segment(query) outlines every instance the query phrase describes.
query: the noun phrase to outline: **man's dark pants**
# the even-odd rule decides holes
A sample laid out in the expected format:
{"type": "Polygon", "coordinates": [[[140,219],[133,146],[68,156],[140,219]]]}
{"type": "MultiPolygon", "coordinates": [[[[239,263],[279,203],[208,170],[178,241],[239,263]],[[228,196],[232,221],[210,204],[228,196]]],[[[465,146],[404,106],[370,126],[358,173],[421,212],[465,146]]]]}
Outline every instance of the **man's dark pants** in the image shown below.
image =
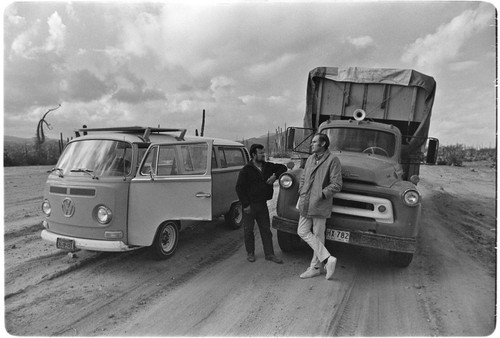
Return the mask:
{"type": "Polygon", "coordinates": [[[244,235],[245,245],[247,253],[254,254],[255,249],[254,226],[255,220],[258,226],[263,245],[264,253],[266,257],[274,254],[272,239],[272,233],[270,229],[270,219],[268,207],[266,202],[250,203],[250,213],[244,213],[244,235]]]}

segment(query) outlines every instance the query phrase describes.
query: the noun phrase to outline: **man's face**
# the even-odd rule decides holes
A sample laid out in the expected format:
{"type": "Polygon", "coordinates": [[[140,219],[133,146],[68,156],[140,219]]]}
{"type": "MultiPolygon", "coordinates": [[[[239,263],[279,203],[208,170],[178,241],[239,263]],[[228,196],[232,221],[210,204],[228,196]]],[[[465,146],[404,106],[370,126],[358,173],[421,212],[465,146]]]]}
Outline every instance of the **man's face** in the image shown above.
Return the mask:
{"type": "Polygon", "coordinates": [[[319,140],[319,136],[314,136],[311,142],[311,151],[314,153],[318,153],[322,151],[323,151],[323,147],[319,140]]]}
{"type": "Polygon", "coordinates": [[[254,157],[255,161],[259,163],[263,163],[265,160],[265,150],[263,149],[256,149],[256,153],[254,157]]]}

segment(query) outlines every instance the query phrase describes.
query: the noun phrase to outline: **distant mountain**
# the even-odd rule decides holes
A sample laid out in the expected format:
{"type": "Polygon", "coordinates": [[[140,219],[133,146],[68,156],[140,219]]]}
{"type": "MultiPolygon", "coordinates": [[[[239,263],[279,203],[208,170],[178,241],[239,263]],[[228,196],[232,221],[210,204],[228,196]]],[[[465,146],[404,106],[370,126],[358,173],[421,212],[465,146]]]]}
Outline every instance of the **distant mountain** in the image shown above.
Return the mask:
{"type": "Polygon", "coordinates": [[[4,144],[12,143],[13,144],[26,144],[33,143],[35,139],[31,138],[23,138],[12,136],[4,135],[4,144]]]}
{"type": "Polygon", "coordinates": [[[284,154],[288,152],[285,147],[286,142],[285,139],[285,132],[279,132],[278,134],[274,133],[270,133],[269,136],[265,135],[258,137],[249,138],[249,139],[240,140],[236,141],[242,143],[249,149],[252,144],[262,144],[266,148],[266,152],[272,156],[280,154],[284,154]]]}

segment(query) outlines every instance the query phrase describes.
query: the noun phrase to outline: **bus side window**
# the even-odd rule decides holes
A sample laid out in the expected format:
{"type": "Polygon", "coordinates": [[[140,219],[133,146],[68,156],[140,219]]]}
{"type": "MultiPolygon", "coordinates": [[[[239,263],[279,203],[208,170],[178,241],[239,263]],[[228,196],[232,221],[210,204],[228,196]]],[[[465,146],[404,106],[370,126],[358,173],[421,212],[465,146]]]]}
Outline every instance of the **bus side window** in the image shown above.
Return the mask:
{"type": "Polygon", "coordinates": [[[184,168],[183,175],[202,175],[206,173],[207,167],[207,163],[208,149],[207,144],[190,144],[188,145],[181,145],[180,147],[184,168]]]}
{"type": "Polygon", "coordinates": [[[173,146],[161,146],[158,158],[158,175],[161,176],[178,175],[177,167],[175,147],[173,146]]]}
{"type": "Polygon", "coordinates": [[[241,166],[245,165],[245,162],[244,155],[241,148],[225,148],[224,151],[225,156],[227,163],[227,167],[232,167],[241,166]]]}
{"type": "Polygon", "coordinates": [[[212,153],[211,164],[212,170],[217,168],[218,167],[217,165],[215,152],[215,148],[212,149],[212,153]]]}
{"type": "Polygon", "coordinates": [[[221,148],[219,148],[219,156],[221,164],[221,168],[226,168],[227,166],[226,158],[224,152],[225,151],[221,148]]]}

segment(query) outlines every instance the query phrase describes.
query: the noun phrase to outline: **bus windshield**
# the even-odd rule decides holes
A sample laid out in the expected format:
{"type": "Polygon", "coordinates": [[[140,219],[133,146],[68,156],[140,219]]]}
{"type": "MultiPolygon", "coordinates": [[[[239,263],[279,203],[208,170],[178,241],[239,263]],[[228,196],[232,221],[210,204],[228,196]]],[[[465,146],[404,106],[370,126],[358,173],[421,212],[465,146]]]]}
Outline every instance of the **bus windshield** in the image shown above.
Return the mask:
{"type": "Polygon", "coordinates": [[[89,175],[94,178],[110,176],[126,176],[130,174],[131,170],[132,152],[132,148],[130,144],[122,141],[104,140],[84,140],[72,142],[67,146],[57,164],[57,169],[64,175],[89,175]]]}
{"type": "Polygon", "coordinates": [[[378,130],[358,128],[332,128],[322,131],[328,135],[330,142],[330,149],[333,151],[343,151],[365,153],[379,155],[389,157],[393,157],[395,152],[395,144],[396,142],[394,134],[378,130]]]}

